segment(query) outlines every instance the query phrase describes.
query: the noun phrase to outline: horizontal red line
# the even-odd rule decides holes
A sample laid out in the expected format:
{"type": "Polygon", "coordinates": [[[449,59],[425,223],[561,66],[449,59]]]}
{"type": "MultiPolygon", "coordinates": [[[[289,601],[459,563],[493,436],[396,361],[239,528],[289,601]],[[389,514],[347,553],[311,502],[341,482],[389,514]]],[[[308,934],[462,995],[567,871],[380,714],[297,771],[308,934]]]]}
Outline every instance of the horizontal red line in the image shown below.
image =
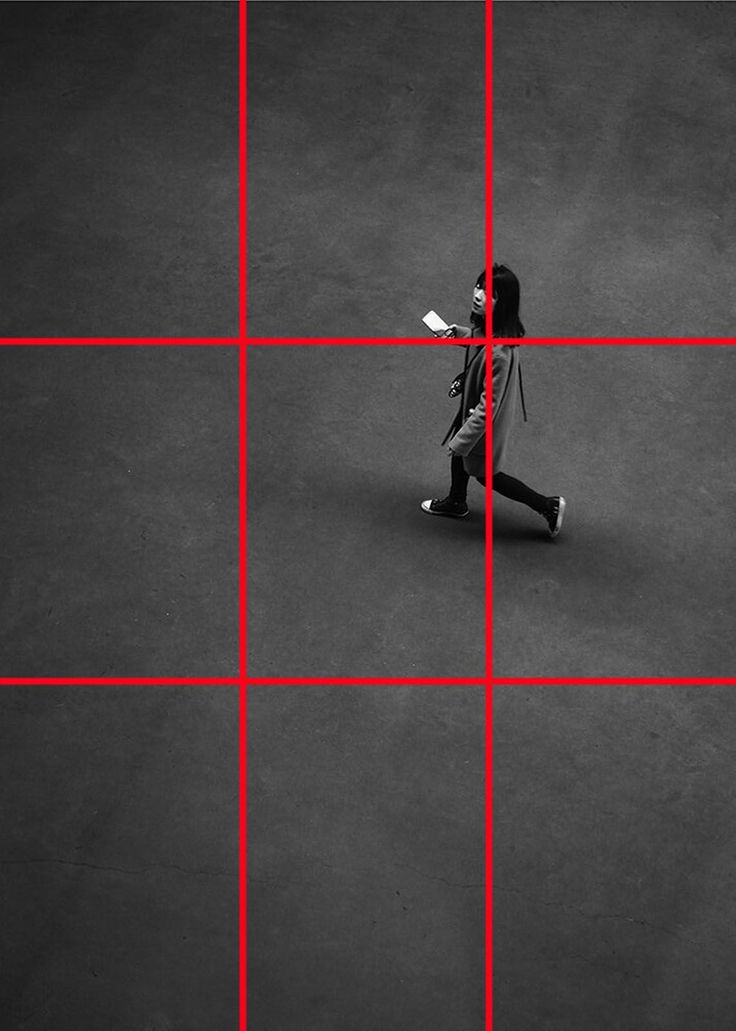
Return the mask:
{"type": "MultiPolygon", "coordinates": [[[[333,337],[307,338],[303,337],[261,338],[244,338],[243,342],[248,345],[259,346],[329,346],[333,345],[350,346],[382,346],[391,345],[414,346],[438,346],[458,345],[463,344],[462,340],[431,337],[393,337],[383,338],[333,337]]],[[[475,342],[482,342],[482,338],[474,338],[475,342]]]]}
{"type": "MultiPolygon", "coordinates": [[[[311,338],[251,338],[244,337],[205,338],[159,338],[151,337],[129,338],[120,337],[102,338],[0,338],[0,346],[233,346],[359,346],[446,346],[462,342],[438,338],[355,338],[333,337],[311,338]]],[[[521,342],[522,346],[736,346],[736,337],[700,338],[606,338],[526,337],[521,342]]],[[[483,338],[474,338],[478,342],[483,338]]]]}
{"type": "Polygon", "coordinates": [[[588,337],[582,338],[542,338],[526,337],[517,342],[525,347],[530,346],[733,346],[736,342],[736,337],[706,338],[662,338],[658,337],[624,338],[608,338],[604,339],[588,337]]]}
{"type": "Polygon", "coordinates": [[[34,338],[6,338],[0,339],[0,346],[183,346],[239,346],[243,342],[239,337],[216,338],[207,337],[203,338],[184,337],[180,338],[160,338],[152,337],[130,338],[126,337],[54,338],[32,337],[34,338]]]}
{"type": "Polygon", "coordinates": [[[226,685],[237,686],[240,682],[238,678],[152,678],[130,677],[126,678],[82,677],[51,677],[37,678],[21,677],[13,678],[3,676],[0,680],[0,686],[53,685],[86,685],[135,686],[144,685],[161,686],[184,685],[207,685],[211,686],[226,685]]]}
{"type": "Polygon", "coordinates": [[[485,684],[487,679],[483,677],[473,678],[403,678],[399,677],[383,678],[368,678],[364,677],[354,678],[347,677],[339,678],[330,677],[320,678],[287,678],[245,677],[245,686],[267,686],[272,685],[281,686],[356,685],[373,685],[377,686],[386,685],[448,685],[485,684]]]}
{"type": "MultiPolygon", "coordinates": [[[[729,346],[736,345],[736,338],[608,338],[604,339],[588,337],[570,338],[557,337],[553,338],[541,338],[528,337],[516,342],[524,346],[729,346]]],[[[406,346],[444,346],[463,343],[462,341],[438,338],[347,338],[340,337],[310,338],[285,338],[244,338],[243,343],[254,346],[383,346],[391,345],[406,346]]],[[[482,342],[482,338],[475,338],[475,343],[482,342]]],[[[502,343],[501,339],[489,342],[502,343]]]]}
{"type": "Polygon", "coordinates": [[[699,685],[727,685],[736,686],[736,678],[682,677],[597,677],[515,678],[509,678],[494,676],[491,680],[491,686],[558,686],[562,685],[585,686],[625,686],[648,685],[658,686],[699,685]]]}

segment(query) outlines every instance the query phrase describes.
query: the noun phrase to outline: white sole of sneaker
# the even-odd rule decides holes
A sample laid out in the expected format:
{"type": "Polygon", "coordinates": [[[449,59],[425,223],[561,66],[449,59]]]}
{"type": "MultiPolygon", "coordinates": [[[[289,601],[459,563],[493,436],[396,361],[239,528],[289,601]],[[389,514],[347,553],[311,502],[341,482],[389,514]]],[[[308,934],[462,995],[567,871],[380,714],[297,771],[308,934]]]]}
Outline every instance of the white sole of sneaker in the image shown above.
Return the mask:
{"type": "Polygon", "coordinates": [[[554,528],[550,532],[550,536],[554,538],[558,535],[561,529],[564,517],[566,506],[566,502],[564,498],[560,496],[559,501],[559,507],[557,517],[554,528]]]}
{"type": "Polygon", "coordinates": [[[464,518],[468,516],[469,510],[467,509],[462,513],[437,512],[431,508],[431,503],[433,499],[427,499],[421,503],[422,510],[428,514],[436,515],[441,517],[450,518],[464,518]]]}

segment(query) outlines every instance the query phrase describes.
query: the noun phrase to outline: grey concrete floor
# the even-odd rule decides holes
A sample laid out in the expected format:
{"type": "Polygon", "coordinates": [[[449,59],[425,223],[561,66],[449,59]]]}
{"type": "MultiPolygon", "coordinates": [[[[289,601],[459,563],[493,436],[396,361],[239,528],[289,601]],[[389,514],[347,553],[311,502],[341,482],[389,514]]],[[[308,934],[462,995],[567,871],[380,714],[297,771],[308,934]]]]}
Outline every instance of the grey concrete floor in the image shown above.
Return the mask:
{"type": "Polygon", "coordinates": [[[735,332],[736,310],[731,271],[736,263],[736,237],[729,165],[736,91],[736,6],[729,2],[533,2],[494,2],[494,206],[493,255],[513,267],[522,280],[524,321],[531,336],[729,336],[735,332]]]}
{"type": "Polygon", "coordinates": [[[3,687],[0,693],[0,806],[3,840],[0,881],[3,932],[0,941],[0,1000],[3,1027],[11,1031],[84,1031],[146,1029],[161,1031],[224,1031],[237,1027],[238,689],[230,687],[95,687],[3,687]]]}
{"type": "Polygon", "coordinates": [[[449,487],[449,456],[440,444],[458,404],[447,397],[448,386],[463,364],[462,350],[451,345],[297,346],[250,346],[248,356],[248,532],[249,676],[423,676],[482,677],[485,665],[485,495],[476,482],[469,487],[470,518],[460,521],[428,516],[419,507],[424,498],[445,496],[449,487]]]}
{"type": "Polygon", "coordinates": [[[430,307],[444,313],[467,303],[469,291],[485,261],[485,4],[463,0],[428,2],[299,2],[250,4],[248,10],[248,332],[254,336],[301,336],[422,337],[421,318],[430,307]]]}
{"type": "Polygon", "coordinates": [[[484,976],[484,696],[482,686],[433,687],[396,685],[377,687],[251,686],[248,699],[249,823],[248,829],[249,1027],[253,1031],[421,1031],[430,1028],[476,1031],[483,1027],[484,976]]]}
{"type": "Polygon", "coordinates": [[[521,350],[530,422],[517,426],[505,469],[545,494],[564,494],[569,505],[562,533],[555,541],[548,540],[544,523],[530,511],[494,495],[493,671],[499,676],[733,677],[736,660],[732,630],[736,608],[733,567],[735,537],[733,436],[736,431],[736,350],[729,346],[598,346],[558,347],[541,345],[521,350]]]}
{"type": "Polygon", "coordinates": [[[0,605],[0,676],[29,676],[232,676],[238,672],[238,623],[238,350],[219,346],[174,347],[76,346],[40,347],[0,347],[0,400],[3,449],[0,519],[3,595],[0,605]]]}
{"type": "Polygon", "coordinates": [[[642,1031],[719,1031],[732,1025],[736,1003],[733,969],[736,962],[734,879],[736,856],[733,740],[736,729],[736,687],[643,687],[623,686],[494,687],[494,927],[495,937],[494,1026],[501,1031],[618,1031],[626,1027],[642,1031]]]}
{"type": "Polygon", "coordinates": [[[0,276],[0,336],[232,336],[238,333],[238,214],[237,3],[91,2],[0,3],[0,59],[6,84],[0,104],[4,141],[0,161],[0,226],[5,256],[0,276]]]}

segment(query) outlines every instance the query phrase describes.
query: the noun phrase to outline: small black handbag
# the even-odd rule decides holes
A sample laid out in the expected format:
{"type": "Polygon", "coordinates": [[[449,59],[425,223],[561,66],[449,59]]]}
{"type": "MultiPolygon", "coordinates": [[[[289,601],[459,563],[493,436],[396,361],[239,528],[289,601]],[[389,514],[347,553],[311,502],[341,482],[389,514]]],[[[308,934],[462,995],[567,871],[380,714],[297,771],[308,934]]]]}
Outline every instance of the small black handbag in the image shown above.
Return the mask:
{"type": "Polygon", "coordinates": [[[466,377],[466,370],[464,370],[458,374],[452,382],[449,389],[448,394],[449,398],[454,398],[462,394],[464,382],[466,377]]]}

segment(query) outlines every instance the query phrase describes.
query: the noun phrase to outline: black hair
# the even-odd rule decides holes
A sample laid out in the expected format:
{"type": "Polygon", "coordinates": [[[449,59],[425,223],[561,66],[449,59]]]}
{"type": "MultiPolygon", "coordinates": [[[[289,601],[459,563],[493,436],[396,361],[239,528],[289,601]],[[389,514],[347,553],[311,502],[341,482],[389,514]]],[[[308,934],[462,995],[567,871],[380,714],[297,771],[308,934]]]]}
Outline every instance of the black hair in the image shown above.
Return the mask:
{"type": "MultiPolygon", "coordinates": [[[[486,320],[485,315],[480,315],[471,310],[470,317],[471,326],[475,329],[479,331],[476,335],[485,336],[486,328],[486,320]]],[[[479,275],[476,282],[476,287],[485,291],[486,287],[486,271],[484,268],[479,275]]]]}
{"type": "Polygon", "coordinates": [[[519,317],[520,295],[520,286],[518,278],[506,265],[494,264],[492,273],[493,293],[496,299],[492,316],[492,337],[497,338],[519,338],[525,336],[525,329],[519,317]]]}

